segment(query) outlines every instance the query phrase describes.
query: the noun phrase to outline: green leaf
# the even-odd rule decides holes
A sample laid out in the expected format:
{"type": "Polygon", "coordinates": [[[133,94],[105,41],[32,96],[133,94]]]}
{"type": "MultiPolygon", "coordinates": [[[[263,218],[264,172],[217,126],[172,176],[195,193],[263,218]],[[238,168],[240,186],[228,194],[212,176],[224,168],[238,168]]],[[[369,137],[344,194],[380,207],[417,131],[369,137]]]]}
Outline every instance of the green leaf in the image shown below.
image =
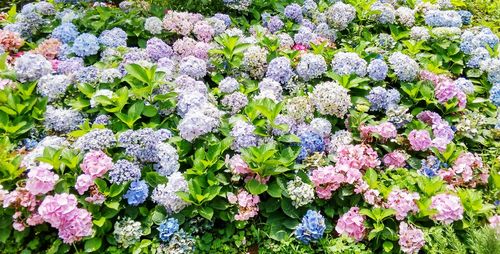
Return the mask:
{"type": "Polygon", "coordinates": [[[198,210],[200,215],[205,218],[209,220],[211,220],[213,216],[214,211],[213,208],[206,206],[204,207],[200,207],[198,210]]]}
{"type": "Polygon", "coordinates": [[[267,191],[271,197],[278,198],[280,198],[282,193],[282,191],[277,181],[273,181],[267,186],[269,186],[267,191]]]}
{"type": "Polygon", "coordinates": [[[262,194],[264,192],[269,188],[266,185],[261,183],[254,179],[251,179],[251,180],[247,182],[245,186],[246,188],[251,194],[256,195],[262,194]]]}
{"type": "Polygon", "coordinates": [[[85,241],[85,245],[84,246],[85,252],[89,253],[92,252],[99,250],[99,249],[101,246],[102,242],[101,238],[96,237],[85,241]]]}
{"type": "Polygon", "coordinates": [[[298,219],[300,217],[298,212],[296,208],[293,205],[291,201],[291,200],[284,198],[281,201],[281,207],[284,213],[288,216],[292,218],[298,219]]]}
{"type": "Polygon", "coordinates": [[[394,247],[393,243],[389,241],[385,241],[383,244],[383,248],[385,252],[390,252],[393,248],[394,247]]]}

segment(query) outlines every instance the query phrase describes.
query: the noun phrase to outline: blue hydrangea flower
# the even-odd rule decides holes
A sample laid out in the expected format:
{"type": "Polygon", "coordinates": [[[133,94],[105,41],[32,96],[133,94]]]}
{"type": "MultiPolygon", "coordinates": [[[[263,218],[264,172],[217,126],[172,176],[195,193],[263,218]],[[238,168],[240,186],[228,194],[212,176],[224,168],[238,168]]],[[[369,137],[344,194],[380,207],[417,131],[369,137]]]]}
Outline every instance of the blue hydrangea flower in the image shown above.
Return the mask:
{"type": "Polygon", "coordinates": [[[371,61],[367,68],[368,74],[369,77],[374,80],[378,81],[383,80],[386,78],[388,70],[388,65],[383,60],[379,59],[374,59],[376,60],[371,61]]]}
{"type": "Polygon", "coordinates": [[[332,70],[336,73],[340,75],[346,75],[355,74],[361,77],[365,76],[366,74],[367,62],[355,53],[347,52],[349,53],[343,52],[338,52],[334,57],[332,61],[332,70]]]}
{"type": "Polygon", "coordinates": [[[129,205],[136,206],[144,202],[148,196],[148,187],[145,181],[143,180],[139,180],[141,181],[135,181],[131,183],[127,192],[123,197],[126,199],[129,205]]]}
{"type": "Polygon", "coordinates": [[[325,220],[323,216],[318,212],[312,210],[308,210],[306,214],[302,219],[302,221],[295,230],[295,234],[298,240],[302,241],[303,243],[307,244],[312,241],[320,239],[323,235],[326,228],[325,220]]]}
{"type": "Polygon", "coordinates": [[[162,241],[167,242],[169,241],[173,234],[177,232],[179,229],[179,223],[177,219],[173,218],[170,218],[168,219],[162,223],[160,225],[158,229],[159,231],[159,236],[162,241]]]}
{"type": "Polygon", "coordinates": [[[301,78],[306,81],[319,77],[327,70],[327,66],[325,60],[323,56],[310,53],[305,53],[301,58],[297,66],[296,67],[296,71],[301,78]]]}
{"type": "Polygon", "coordinates": [[[462,25],[462,19],[458,12],[457,11],[447,10],[444,11],[440,10],[430,10],[425,13],[425,22],[428,26],[437,27],[461,27],[462,25]]]}
{"type": "Polygon", "coordinates": [[[490,91],[490,99],[495,106],[500,107],[500,83],[496,83],[498,84],[494,84],[490,91]]]}
{"type": "Polygon", "coordinates": [[[127,45],[126,40],[127,42],[127,33],[123,30],[121,28],[115,27],[114,29],[108,30],[103,31],[99,37],[99,42],[104,45],[108,47],[114,47],[125,46],[127,45]]]}
{"type": "Polygon", "coordinates": [[[385,88],[381,87],[374,87],[369,93],[366,97],[369,101],[371,105],[370,110],[375,111],[386,110],[398,104],[400,100],[400,94],[396,89],[392,89],[386,90],[385,88]]]}
{"type": "Polygon", "coordinates": [[[73,23],[64,23],[54,29],[51,36],[53,38],[59,39],[60,41],[64,43],[68,43],[72,42],[76,39],[79,34],[79,33],[76,27],[73,23]]]}
{"type": "Polygon", "coordinates": [[[93,55],[97,54],[100,48],[99,46],[99,42],[97,37],[93,35],[88,33],[83,33],[85,34],[82,34],[76,38],[72,47],[72,52],[76,54],[76,55],[80,57],[84,57],[93,55]]]}
{"type": "Polygon", "coordinates": [[[230,16],[226,14],[218,13],[214,15],[214,18],[220,19],[220,20],[224,21],[224,22],[227,28],[228,27],[230,26],[232,22],[230,16]]]}
{"type": "Polygon", "coordinates": [[[421,167],[418,171],[419,173],[428,177],[432,177],[436,176],[438,171],[440,170],[441,166],[445,167],[445,166],[437,157],[433,156],[428,156],[427,158],[422,160],[421,163],[421,167]]]}
{"type": "Polygon", "coordinates": [[[460,16],[462,20],[462,24],[464,25],[468,25],[471,24],[471,20],[472,16],[473,16],[471,12],[465,10],[462,10],[458,11],[458,13],[460,16]]]}
{"type": "Polygon", "coordinates": [[[325,149],[325,144],[323,139],[319,134],[312,132],[307,132],[300,134],[299,137],[301,140],[300,147],[301,145],[301,150],[297,158],[298,162],[303,160],[308,156],[314,153],[315,152],[321,152],[325,149]]]}

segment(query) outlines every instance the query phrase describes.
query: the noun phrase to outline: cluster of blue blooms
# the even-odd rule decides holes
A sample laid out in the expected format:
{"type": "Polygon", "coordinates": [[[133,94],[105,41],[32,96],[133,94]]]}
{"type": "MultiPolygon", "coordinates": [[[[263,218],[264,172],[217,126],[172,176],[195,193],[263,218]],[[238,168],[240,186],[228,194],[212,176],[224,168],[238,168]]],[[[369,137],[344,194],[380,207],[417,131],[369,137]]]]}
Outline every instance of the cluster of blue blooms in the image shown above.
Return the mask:
{"type": "Polygon", "coordinates": [[[320,152],[324,151],[325,147],[324,141],[322,137],[318,134],[313,132],[306,132],[301,134],[300,133],[299,137],[301,140],[300,146],[301,148],[300,152],[297,158],[297,161],[301,161],[305,159],[307,156],[311,155],[316,152],[320,152]]]}
{"type": "Polygon", "coordinates": [[[128,190],[124,196],[123,194],[123,198],[127,199],[128,204],[134,206],[136,206],[143,203],[146,199],[148,197],[149,191],[147,183],[143,180],[138,180],[140,181],[135,181],[131,182],[131,183],[128,190]]]}
{"type": "Polygon", "coordinates": [[[325,220],[323,216],[319,212],[311,210],[308,210],[302,219],[302,222],[296,227],[295,232],[296,237],[301,241],[306,244],[312,241],[320,239],[323,235],[326,228],[325,220]]]}

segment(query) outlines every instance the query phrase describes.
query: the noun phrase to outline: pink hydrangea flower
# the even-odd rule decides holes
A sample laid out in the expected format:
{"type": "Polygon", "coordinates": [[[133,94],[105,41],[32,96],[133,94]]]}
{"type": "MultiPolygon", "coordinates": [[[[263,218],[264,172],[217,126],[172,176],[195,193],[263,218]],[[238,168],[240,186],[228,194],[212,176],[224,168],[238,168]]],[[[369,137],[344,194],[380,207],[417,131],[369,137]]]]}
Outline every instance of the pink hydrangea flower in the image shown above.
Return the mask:
{"type": "Polygon", "coordinates": [[[405,253],[414,254],[418,253],[419,251],[425,244],[424,234],[422,230],[409,225],[405,222],[401,222],[399,226],[399,240],[398,242],[401,248],[401,251],[405,253]]]}
{"type": "Polygon", "coordinates": [[[56,183],[59,179],[59,176],[50,170],[52,167],[46,164],[42,164],[34,168],[30,169],[29,173],[27,174],[28,178],[26,182],[26,189],[34,195],[45,194],[53,190],[56,183]]]}
{"type": "Polygon", "coordinates": [[[364,190],[363,197],[365,201],[365,202],[376,207],[379,207],[379,203],[381,202],[380,192],[378,190],[370,189],[369,189],[365,191],[364,190]]]}
{"type": "Polygon", "coordinates": [[[201,20],[203,21],[198,21],[194,26],[192,31],[198,40],[200,40],[204,42],[208,42],[211,41],[215,33],[215,31],[213,27],[206,21],[201,20]]]}
{"type": "Polygon", "coordinates": [[[93,178],[101,177],[109,170],[113,167],[113,163],[111,158],[102,151],[91,151],[86,154],[84,158],[83,162],[80,166],[83,172],[93,178]]]}
{"type": "Polygon", "coordinates": [[[352,207],[348,212],[342,215],[339,219],[335,228],[336,232],[342,235],[346,235],[358,241],[362,240],[365,234],[366,229],[364,225],[365,218],[359,212],[359,207],[352,207]]]}
{"type": "Polygon", "coordinates": [[[81,174],[83,175],[78,176],[75,184],[75,188],[81,196],[82,195],[94,184],[94,178],[89,175],[85,174],[81,174]]]}
{"type": "Polygon", "coordinates": [[[226,163],[228,163],[230,169],[233,174],[248,174],[253,173],[250,169],[247,163],[243,160],[239,154],[236,154],[230,158],[226,158],[226,163]]]}
{"type": "Polygon", "coordinates": [[[380,161],[378,160],[378,156],[376,152],[369,146],[365,144],[359,144],[357,145],[346,145],[339,148],[337,152],[338,159],[338,163],[345,165],[347,165],[352,168],[359,169],[363,169],[374,168],[380,165],[380,161]]]}
{"type": "Polygon", "coordinates": [[[437,113],[428,110],[424,110],[426,111],[423,111],[417,115],[417,119],[418,119],[425,123],[429,125],[433,125],[441,123],[443,121],[440,115],[437,113]]]}
{"type": "Polygon", "coordinates": [[[332,192],[338,189],[344,184],[353,184],[356,182],[361,180],[362,176],[360,169],[352,168],[347,165],[337,163],[335,167],[331,166],[321,167],[315,170],[313,170],[310,178],[314,185],[319,198],[326,199],[331,198],[332,192]]]}
{"type": "Polygon", "coordinates": [[[437,213],[433,217],[433,219],[442,222],[446,224],[450,224],[455,221],[463,219],[463,215],[464,209],[462,205],[460,198],[454,195],[448,194],[439,194],[434,196],[433,196],[431,200],[431,204],[430,208],[435,209],[437,213]]]}
{"type": "Polygon", "coordinates": [[[488,218],[489,226],[494,229],[496,229],[497,232],[500,232],[500,215],[495,215],[488,218]]]}
{"type": "Polygon", "coordinates": [[[410,143],[413,150],[418,151],[424,151],[428,149],[431,146],[432,142],[429,132],[425,130],[413,130],[409,133],[408,138],[410,143]]]}
{"type": "Polygon", "coordinates": [[[90,196],[85,198],[85,202],[86,201],[93,204],[100,205],[103,203],[104,203],[105,199],[106,199],[104,195],[100,193],[96,193],[90,196]]]}
{"type": "Polygon", "coordinates": [[[75,196],[71,194],[63,193],[61,194],[57,194],[53,196],[46,196],[38,209],[38,212],[43,219],[59,231],[59,237],[66,243],[72,243],[92,234],[92,218],[90,213],[86,210],[77,207],[77,201],[75,196]]]}
{"type": "Polygon", "coordinates": [[[396,150],[387,154],[383,157],[383,161],[386,166],[391,167],[403,168],[406,164],[407,154],[404,153],[404,152],[396,150]]]}
{"type": "Polygon", "coordinates": [[[239,209],[238,214],[235,215],[235,220],[244,221],[256,216],[258,214],[259,210],[258,204],[260,200],[259,196],[255,195],[251,195],[251,194],[244,190],[240,190],[238,194],[234,195],[233,193],[228,193],[227,198],[228,196],[228,201],[232,204],[237,204],[239,209]]]}
{"type": "Polygon", "coordinates": [[[386,140],[397,136],[397,130],[393,123],[387,122],[385,122],[378,125],[362,126],[360,128],[361,135],[363,139],[367,139],[370,140],[373,134],[375,134],[379,135],[382,139],[382,140],[386,140]]]}
{"type": "Polygon", "coordinates": [[[420,199],[419,193],[413,192],[415,193],[410,193],[406,191],[398,189],[393,189],[389,195],[387,201],[385,205],[386,208],[394,209],[396,212],[396,220],[402,220],[406,218],[410,212],[415,213],[419,211],[416,201],[420,199]]]}

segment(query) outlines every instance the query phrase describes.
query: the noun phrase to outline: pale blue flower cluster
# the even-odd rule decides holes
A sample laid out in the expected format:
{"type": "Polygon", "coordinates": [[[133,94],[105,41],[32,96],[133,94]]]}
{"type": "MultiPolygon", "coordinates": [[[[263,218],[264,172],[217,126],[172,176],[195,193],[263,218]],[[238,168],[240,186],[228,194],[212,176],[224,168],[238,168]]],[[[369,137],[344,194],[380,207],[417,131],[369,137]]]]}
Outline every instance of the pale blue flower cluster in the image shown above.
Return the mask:
{"type": "Polygon", "coordinates": [[[381,59],[375,59],[370,62],[370,63],[367,68],[368,74],[368,76],[372,79],[376,81],[380,81],[385,79],[387,75],[388,71],[388,65],[381,59]]]}
{"type": "Polygon", "coordinates": [[[462,25],[462,19],[460,15],[457,11],[447,10],[444,11],[440,10],[430,10],[425,13],[425,22],[428,26],[437,27],[461,27],[462,25]]]}
{"type": "Polygon", "coordinates": [[[99,43],[100,43],[107,47],[113,47],[126,46],[127,44],[127,34],[123,29],[116,27],[110,30],[106,30],[101,33],[99,37],[99,43]]]}
{"type": "Polygon", "coordinates": [[[310,53],[306,53],[301,57],[299,62],[295,69],[297,73],[303,80],[308,81],[312,79],[320,77],[327,69],[327,65],[323,56],[310,53]]]}
{"type": "Polygon", "coordinates": [[[125,183],[129,181],[135,181],[140,179],[141,177],[141,170],[138,164],[129,161],[124,159],[121,159],[114,163],[112,168],[109,172],[110,182],[112,183],[121,184],[125,183]]]}
{"type": "Polygon", "coordinates": [[[348,75],[355,74],[358,76],[362,77],[366,75],[367,67],[367,62],[355,53],[347,52],[349,53],[342,52],[338,52],[334,57],[332,61],[332,70],[336,73],[340,75],[348,75]]]}
{"type": "Polygon", "coordinates": [[[76,55],[80,57],[84,57],[93,55],[97,54],[100,48],[99,43],[99,41],[97,37],[91,34],[87,33],[83,33],[76,38],[72,47],[72,52],[76,55]]]}
{"type": "Polygon", "coordinates": [[[144,180],[139,180],[141,181],[135,181],[131,182],[131,183],[128,190],[124,196],[123,194],[123,198],[126,199],[128,204],[134,206],[141,204],[145,201],[148,196],[149,192],[149,190],[148,186],[144,180]]]}

